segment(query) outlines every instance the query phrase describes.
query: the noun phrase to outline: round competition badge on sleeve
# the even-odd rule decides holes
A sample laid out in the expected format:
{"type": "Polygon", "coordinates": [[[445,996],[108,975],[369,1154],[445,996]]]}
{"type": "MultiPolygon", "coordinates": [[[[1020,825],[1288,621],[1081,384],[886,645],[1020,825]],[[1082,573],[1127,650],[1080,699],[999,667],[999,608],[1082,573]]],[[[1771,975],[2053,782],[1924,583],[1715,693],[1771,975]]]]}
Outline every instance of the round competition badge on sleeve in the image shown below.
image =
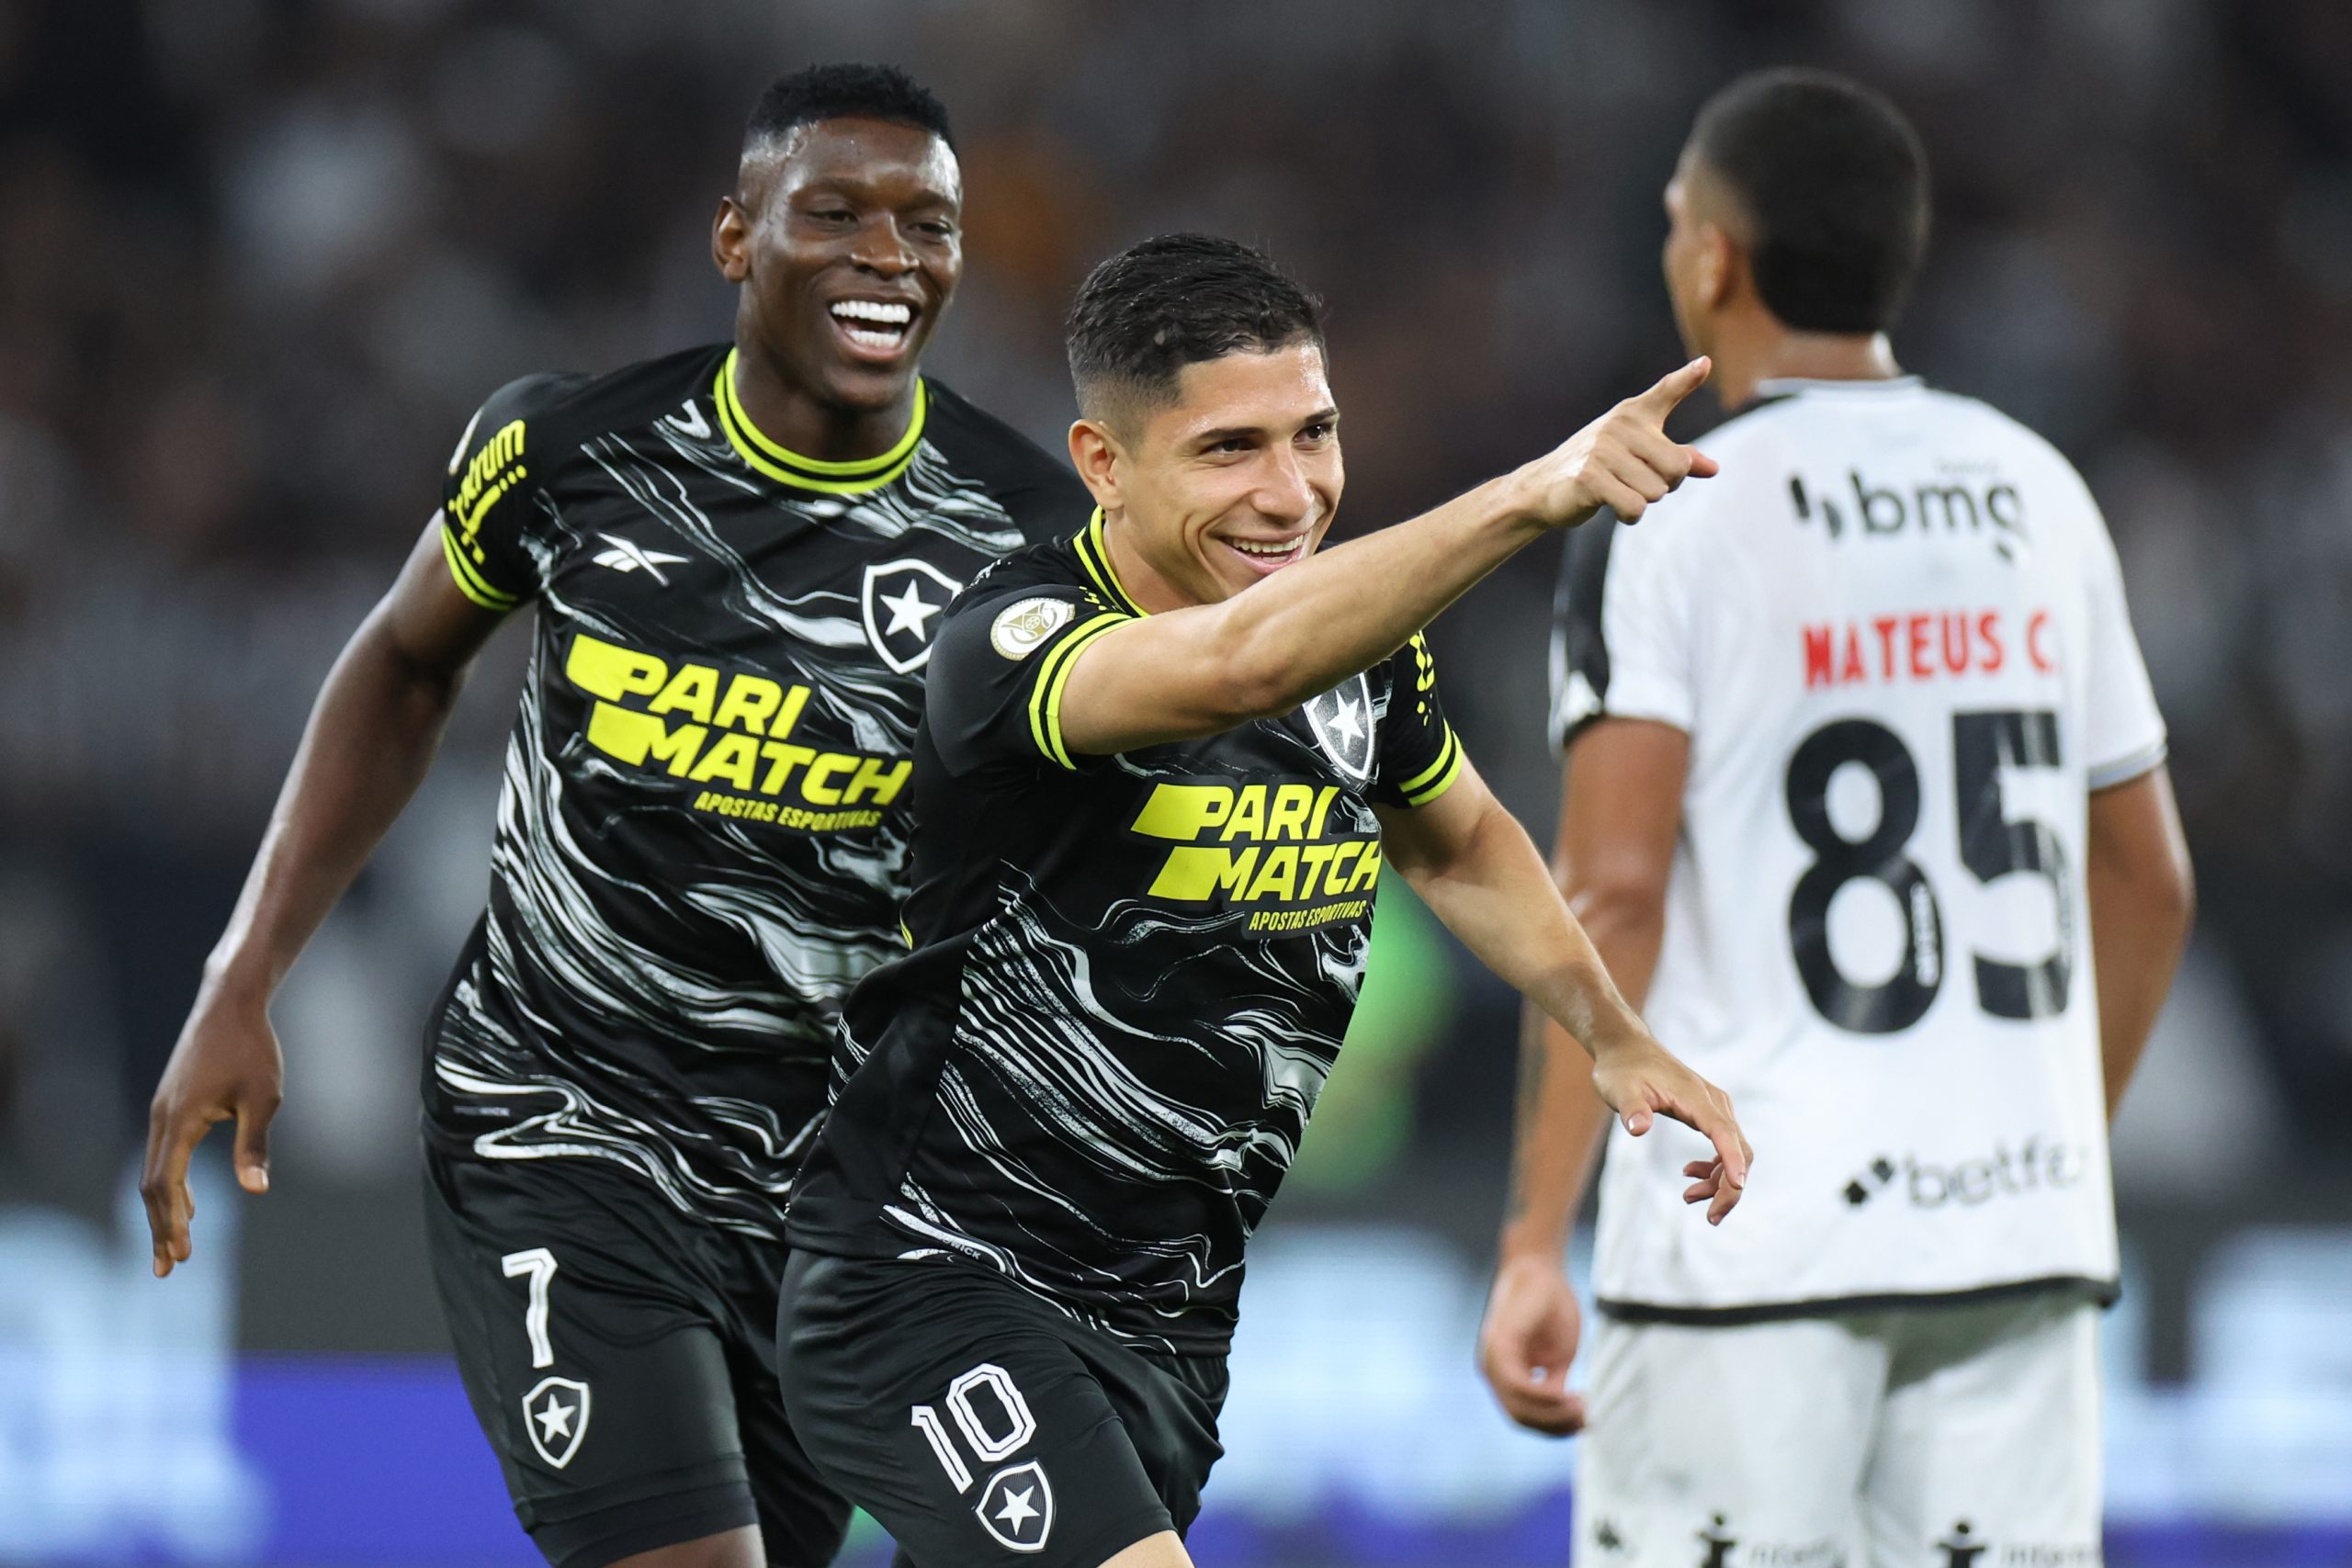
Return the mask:
{"type": "Polygon", "coordinates": [[[1026,658],[1074,616],[1075,609],[1067,600],[1041,596],[1020,600],[1001,611],[991,625],[990,644],[1002,657],[1015,661],[1026,658]]]}

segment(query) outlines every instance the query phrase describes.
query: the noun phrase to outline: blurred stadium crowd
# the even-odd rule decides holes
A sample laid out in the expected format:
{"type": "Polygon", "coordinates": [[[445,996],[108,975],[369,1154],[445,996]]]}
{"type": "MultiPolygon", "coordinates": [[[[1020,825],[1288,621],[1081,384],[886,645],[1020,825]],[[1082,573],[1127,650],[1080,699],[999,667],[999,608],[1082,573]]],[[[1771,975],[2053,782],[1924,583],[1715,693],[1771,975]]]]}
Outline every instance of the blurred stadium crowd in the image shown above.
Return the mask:
{"type": "MultiPolygon", "coordinates": [[[[2046,432],[2081,465],[2110,513],[2162,701],[2205,897],[2202,935],[2152,1066],[2121,1187],[2345,1218],[2343,1106],[2352,1102],[2352,10],[2336,0],[1282,0],[1107,6],[1066,0],[11,0],[0,15],[0,1193],[103,1214],[142,1129],[144,1104],[329,660],[428,517],[449,445],[488,389],[535,368],[596,369],[728,332],[730,301],[706,253],[742,113],[767,77],[814,58],[889,57],[933,84],[956,117],[969,193],[967,284],[932,367],[1055,447],[1069,412],[1057,318],[1089,261],[1143,233],[1200,226],[1259,241],[1329,297],[1353,485],[1342,528],[1391,520],[1536,451],[1672,362],[1677,347],[1656,273],[1660,188],[1699,98],[1740,68],[1798,60],[1847,68],[1892,92],[1923,130],[1939,177],[1932,257],[1898,354],[1939,384],[1984,397],[2046,432]],[[2335,1171],[2334,1201],[2267,1191],[2298,1161],[2335,1171]]],[[[280,1010],[294,1060],[285,1137],[298,1162],[409,1198],[415,1031],[486,882],[482,858],[516,652],[510,639],[465,710],[439,777],[280,1010]]],[[[1546,839],[1557,774],[1541,734],[1549,555],[1492,582],[1435,634],[1463,735],[1504,794],[1546,839]]],[[[1489,1163],[1510,1071],[1508,1000],[1467,981],[1445,1043],[1418,1048],[1402,1171],[1489,1163]]]]}

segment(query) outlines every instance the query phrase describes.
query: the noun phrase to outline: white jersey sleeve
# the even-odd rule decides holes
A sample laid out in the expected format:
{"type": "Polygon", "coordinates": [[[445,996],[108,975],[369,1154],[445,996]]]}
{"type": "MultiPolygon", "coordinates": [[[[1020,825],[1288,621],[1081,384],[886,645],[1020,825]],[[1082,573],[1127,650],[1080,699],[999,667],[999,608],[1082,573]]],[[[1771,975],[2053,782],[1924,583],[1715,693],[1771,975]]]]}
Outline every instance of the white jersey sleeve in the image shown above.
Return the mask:
{"type": "Polygon", "coordinates": [[[2086,491],[2083,500],[2091,526],[2084,544],[2084,571],[2088,627],[2088,671],[2085,726],[2088,787],[2093,791],[2111,787],[2144,774],[2165,760],[2168,739],[2138,642],[2130,622],[2120,563],[2102,517],[2086,491]]]}
{"type": "Polygon", "coordinates": [[[1623,524],[1605,512],[1568,536],[1551,642],[1551,732],[1555,747],[1563,747],[1593,720],[1605,716],[1648,719],[1689,730],[1698,699],[1690,610],[1696,589],[1686,574],[1692,556],[1682,544],[1684,511],[1678,509],[1674,520],[1648,527],[1623,524]]]}

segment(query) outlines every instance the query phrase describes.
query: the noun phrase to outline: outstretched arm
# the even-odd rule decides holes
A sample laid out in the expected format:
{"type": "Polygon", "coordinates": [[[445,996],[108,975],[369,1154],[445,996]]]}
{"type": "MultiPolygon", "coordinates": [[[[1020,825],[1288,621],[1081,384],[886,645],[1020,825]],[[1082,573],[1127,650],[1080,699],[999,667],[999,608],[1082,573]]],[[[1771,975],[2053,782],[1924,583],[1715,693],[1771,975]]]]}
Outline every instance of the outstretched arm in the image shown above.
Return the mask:
{"type": "Polygon", "coordinates": [[[1717,1225],[1740,1200],[1752,1152],[1724,1094],[1664,1050],[1617,988],[1521,825],[1465,763],[1455,786],[1418,812],[1381,808],[1381,852],[1459,939],[1545,1017],[1545,1028],[1528,1032],[1512,1141],[1512,1197],[1503,1233],[1508,1248],[1479,1336],[1479,1363],[1513,1421],[1562,1438],[1584,1426],[1583,1402],[1566,1387],[1579,1322],[1561,1258],[1605,1106],[1638,1139],[1661,1114],[1697,1128],[1714,1145],[1714,1159],[1688,1165],[1684,1201],[1708,1203],[1708,1222],[1717,1225]]]}
{"type": "Polygon", "coordinates": [[[1222,602],[1127,621],[1088,644],[1070,665],[1059,700],[1059,734],[1070,751],[1104,754],[1222,732],[1250,720],[1281,715],[1388,656],[1504,560],[1549,530],[1584,523],[1605,505],[1630,522],[1689,477],[1706,478],[1717,471],[1712,458],[1665,435],[1665,419],[1709,374],[1703,357],[1681,367],[1639,396],[1618,405],[1553,452],[1419,517],[1317,554],[1222,602]]]}
{"type": "MultiPolygon", "coordinates": [[[[1600,1098],[1635,1136],[1646,1133],[1659,1113],[1682,1122],[1709,1137],[1717,1153],[1709,1174],[1684,1193],[1689,1201],[1707,1201],[1710,1223],[1719,1223],[1738,1201],[1750,1156],[1725,1096],[1663,1049],[1622,995],[1522,828],[1467,764],[1449,792],[1416,811],[1381,807],[1384,859],[1405,875],[1430,908],[1476,956],[1560,1027],[1558,1035],[1545,1035],[1542,1076],[1588,1076],[1600,1098]]],[[[1552,1132],[1539,1118],[1516,1129],[1522,1147],[1552,1132]]]]}
{"type": "Polygon", "coordinates": [[[189,1156],[213,1123],[237,1122],[234,1157],[240,1184],[250,1193],[267,1190],[266,1130],[280,1099],[283,1062],[266,1010],[278,983],[422,783],[473,660],[503,617],[470,602],[452,582],[436,517],[413,549],[396,582],[349,640],[322,686],[256,858],[227,927],[208,961],[198,998],[159,1084],[153,1104],[142,1184],[159,1278],[190,1257],[193,1205],[186,1179],[189,1156]]]}
{"type": "Polygon", "coordinates": [[[1740,1199],[1752,1155],[1726,1096],[1664,1050],[1623,998],[1523,829],[1466,765],[1451,791],[1416,812],[1381,808],[1384,855],[1475,954],[1522,993],[1548,1024],[1527,1038],[1514,1127],[1513,1189],[1504,1235],[1518,1250],[1506,1255],[1480,1334],[1480,1363],[1509,1415],[1533,1429],[1564,1436],[1583,1426],[1583,1403],[1566,1387],[1578,1329],[1576,1302],[1563,1271],[1565,1235],[1606,1106],[1638,1137],[1662,1114],[1693,1126],[1714,1145],[1715,1159],[1688,1167],[1687,1202],[1707,1201],[1709,1222],[1719,1224],[1740,1199]]]}

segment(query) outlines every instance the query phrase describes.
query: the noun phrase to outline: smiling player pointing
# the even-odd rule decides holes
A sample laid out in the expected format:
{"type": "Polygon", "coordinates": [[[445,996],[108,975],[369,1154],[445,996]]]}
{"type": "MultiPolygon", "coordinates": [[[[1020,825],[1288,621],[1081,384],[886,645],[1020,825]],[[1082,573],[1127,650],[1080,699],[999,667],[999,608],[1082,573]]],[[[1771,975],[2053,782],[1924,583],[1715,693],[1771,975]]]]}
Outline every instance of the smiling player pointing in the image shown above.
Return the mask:
{"type": "Polygon", "coordinates": [[[1662,421],[1707,371],[1695,361],[1535,462],[1424,516],[1314,558],[1341,496],[1342,461],[1316,302],[1252,250],[1217,239],[1178,235],[1142,244],[1095,269],[1073,310],[1069,352],[1081,410],[1070,450],[1102,509],[1083,535],[1006,559],[957,600],[940,632],[916,754],[915,952],[868,977],[845,1009],[834,1105],[796,1194],[779,1357],[793,1417],[820,1468],[925,1563],[1176,1564],[1211,1461],[1246,1245],[1290,1162],[1355,1004],[1380,874],[1392,863],[1464,942],[1589,1049],[1600,1092],[1636,1132],[1662,1113],[1701,1128],[1721,1157],[1691,1191],[1718,1220],[1737,1200],[1748,1156],[1726,1100],[1659,1046],[1619,997],[1523,831],[1487,792],[1444,718],[1420,626],[1521,547],[1608,504],[1627,516],[1713,464],[1661,434],[1662,421]]]}

